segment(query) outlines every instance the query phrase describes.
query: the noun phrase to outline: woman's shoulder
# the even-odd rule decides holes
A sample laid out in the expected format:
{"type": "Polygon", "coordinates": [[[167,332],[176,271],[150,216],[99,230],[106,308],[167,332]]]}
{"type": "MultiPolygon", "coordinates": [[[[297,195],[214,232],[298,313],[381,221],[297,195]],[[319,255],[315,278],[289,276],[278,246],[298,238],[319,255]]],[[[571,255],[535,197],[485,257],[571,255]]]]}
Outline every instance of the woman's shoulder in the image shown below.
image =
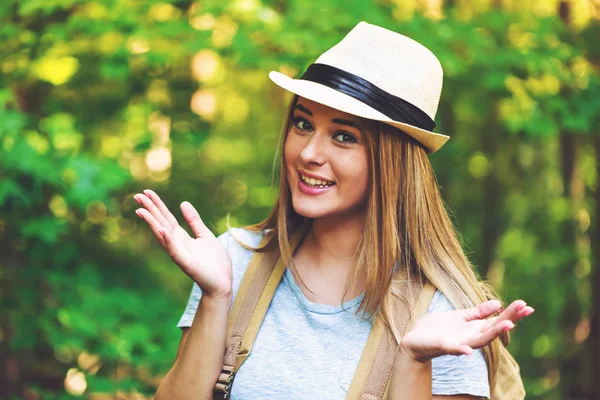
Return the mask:
{"type": "Polygon", "coordinates": [[[230,254],[232,256],[231,252],[237,253],[242,252],[240,253],[252,252],[252,248],[258,247],[265,234],[269,232],[269,230],[252,230],[242,227],[230,227],[227,231],[218,236],[218,240],[223,244],[230,254]]]}
{"type": "MultiPolygon", "coordinates": [[[[447,355],[436,358],[432,360],[432,385],[433,393],[439,395],[444,395],[467,394],[489,398],[490,394],[487,365],[480,349],[476,349],[470,356],[455,356],[447,355]]],[[[436,290],[428,309],[428,313],[451,311],[455,309],[447,297],[441,291],[436,290]]]]}
{"type": "Polygon", "coordinates": [[[255,253],[252,249],[258,247],[262,239],[269,231],[267,230],[260,230],[256,231],[245,228],[229,228],[226,232],[219,236],[218,239],[226,249],[232,261],[232,276],[233,298],[234,300],[244,275],[252,258],[255,253]]]}

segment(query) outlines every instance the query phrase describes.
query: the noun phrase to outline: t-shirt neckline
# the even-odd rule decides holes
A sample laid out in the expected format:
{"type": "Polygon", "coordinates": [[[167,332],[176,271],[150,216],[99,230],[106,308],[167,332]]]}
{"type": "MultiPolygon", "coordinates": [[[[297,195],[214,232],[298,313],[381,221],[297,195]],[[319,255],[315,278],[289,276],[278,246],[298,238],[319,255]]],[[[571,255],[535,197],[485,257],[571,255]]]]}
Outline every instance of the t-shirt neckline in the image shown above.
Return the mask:
{"type": "Polygon", "coordinates": [[[313,313],[326,314],[335,314],[344,311],[349,311],[354,312],[356,307],[358,306],[364,297],[364,291],[357,297],[345,302],[341,305],[333,305],[316,303],[307,299],[304,294],[295,281],[290,269],[286,268],[284,279],[289,287],[296,297],[300,305],[305,309],[313,313]]]}

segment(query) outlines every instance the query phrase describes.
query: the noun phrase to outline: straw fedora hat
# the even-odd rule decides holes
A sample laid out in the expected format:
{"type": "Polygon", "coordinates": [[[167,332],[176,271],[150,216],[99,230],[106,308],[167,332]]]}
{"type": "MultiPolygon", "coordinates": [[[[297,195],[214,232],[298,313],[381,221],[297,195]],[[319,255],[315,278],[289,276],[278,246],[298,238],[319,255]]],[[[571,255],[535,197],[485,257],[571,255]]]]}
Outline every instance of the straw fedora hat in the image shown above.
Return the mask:
{"type": "Polygon", "coordinates": [[[386,123],[398,128],[423,145],[428,152],[435,152],[445,144],[449,136],[433,132],[435,125],[434,121],[442,88],[443,72],[440,62],[430,50],[412,39],[392,31],[363,21],[359,23],[337,44],[322,54],[314,63],[310,65],[300,78],[295,79],[276,71],[270,71],[269,78],[277,85],[300,96],[353,115],[386,123]]]}

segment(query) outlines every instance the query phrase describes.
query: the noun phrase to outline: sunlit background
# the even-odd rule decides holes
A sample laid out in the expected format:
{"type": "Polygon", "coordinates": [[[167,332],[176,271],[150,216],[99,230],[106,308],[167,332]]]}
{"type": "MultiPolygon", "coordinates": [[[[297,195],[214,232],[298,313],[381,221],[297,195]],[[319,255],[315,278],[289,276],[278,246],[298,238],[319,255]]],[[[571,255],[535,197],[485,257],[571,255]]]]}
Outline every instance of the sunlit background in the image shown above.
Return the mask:
{"type": "Polygon", "coordinates": [[[600,399],[600,191],[598,180],[600,153],[600,3],[596,0],[314,0],[159,1],[151,0],[2,0],[0,7],[0,267],[0,399],[150,399],[163,376],[172,365],[181,332],[175,326],[189,294],[192,282],[173,264],[134,212],[138,205],[130,196],[148,187],[156,190],[179,218],[178,203],[188,199],[215,233],[265,218],[276,197],[272,168],[287,94],[269,81],[267,72],[275,69],[295,77],[362,19],[413,37],[431,49],[443,63],[445,81],[435,129],[453,137],[440,151],[430,156],[446,201],[470,257],[480,272],[505,299],[525,298],[537,312],[517,327],[510,349],[520,363],[529,399],[600,399]]]}

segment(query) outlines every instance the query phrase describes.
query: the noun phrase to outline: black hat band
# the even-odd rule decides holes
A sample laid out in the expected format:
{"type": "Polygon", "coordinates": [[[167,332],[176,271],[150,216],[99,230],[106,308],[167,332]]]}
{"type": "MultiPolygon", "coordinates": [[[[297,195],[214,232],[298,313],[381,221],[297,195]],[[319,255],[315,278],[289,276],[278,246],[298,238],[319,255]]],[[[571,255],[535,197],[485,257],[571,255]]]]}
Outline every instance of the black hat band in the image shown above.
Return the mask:
{"type": "Polygon", "coordinates": [[[423,111],[419,108],[408,102],[383,90],[366,80],[358,76],[330,65],[314,63],[310,65],[300,79],[311,81],[324,85],[356,99],[362,102],[385,115],[395,121],[406,123],[431,132],[437,124],[423,111]]]}

